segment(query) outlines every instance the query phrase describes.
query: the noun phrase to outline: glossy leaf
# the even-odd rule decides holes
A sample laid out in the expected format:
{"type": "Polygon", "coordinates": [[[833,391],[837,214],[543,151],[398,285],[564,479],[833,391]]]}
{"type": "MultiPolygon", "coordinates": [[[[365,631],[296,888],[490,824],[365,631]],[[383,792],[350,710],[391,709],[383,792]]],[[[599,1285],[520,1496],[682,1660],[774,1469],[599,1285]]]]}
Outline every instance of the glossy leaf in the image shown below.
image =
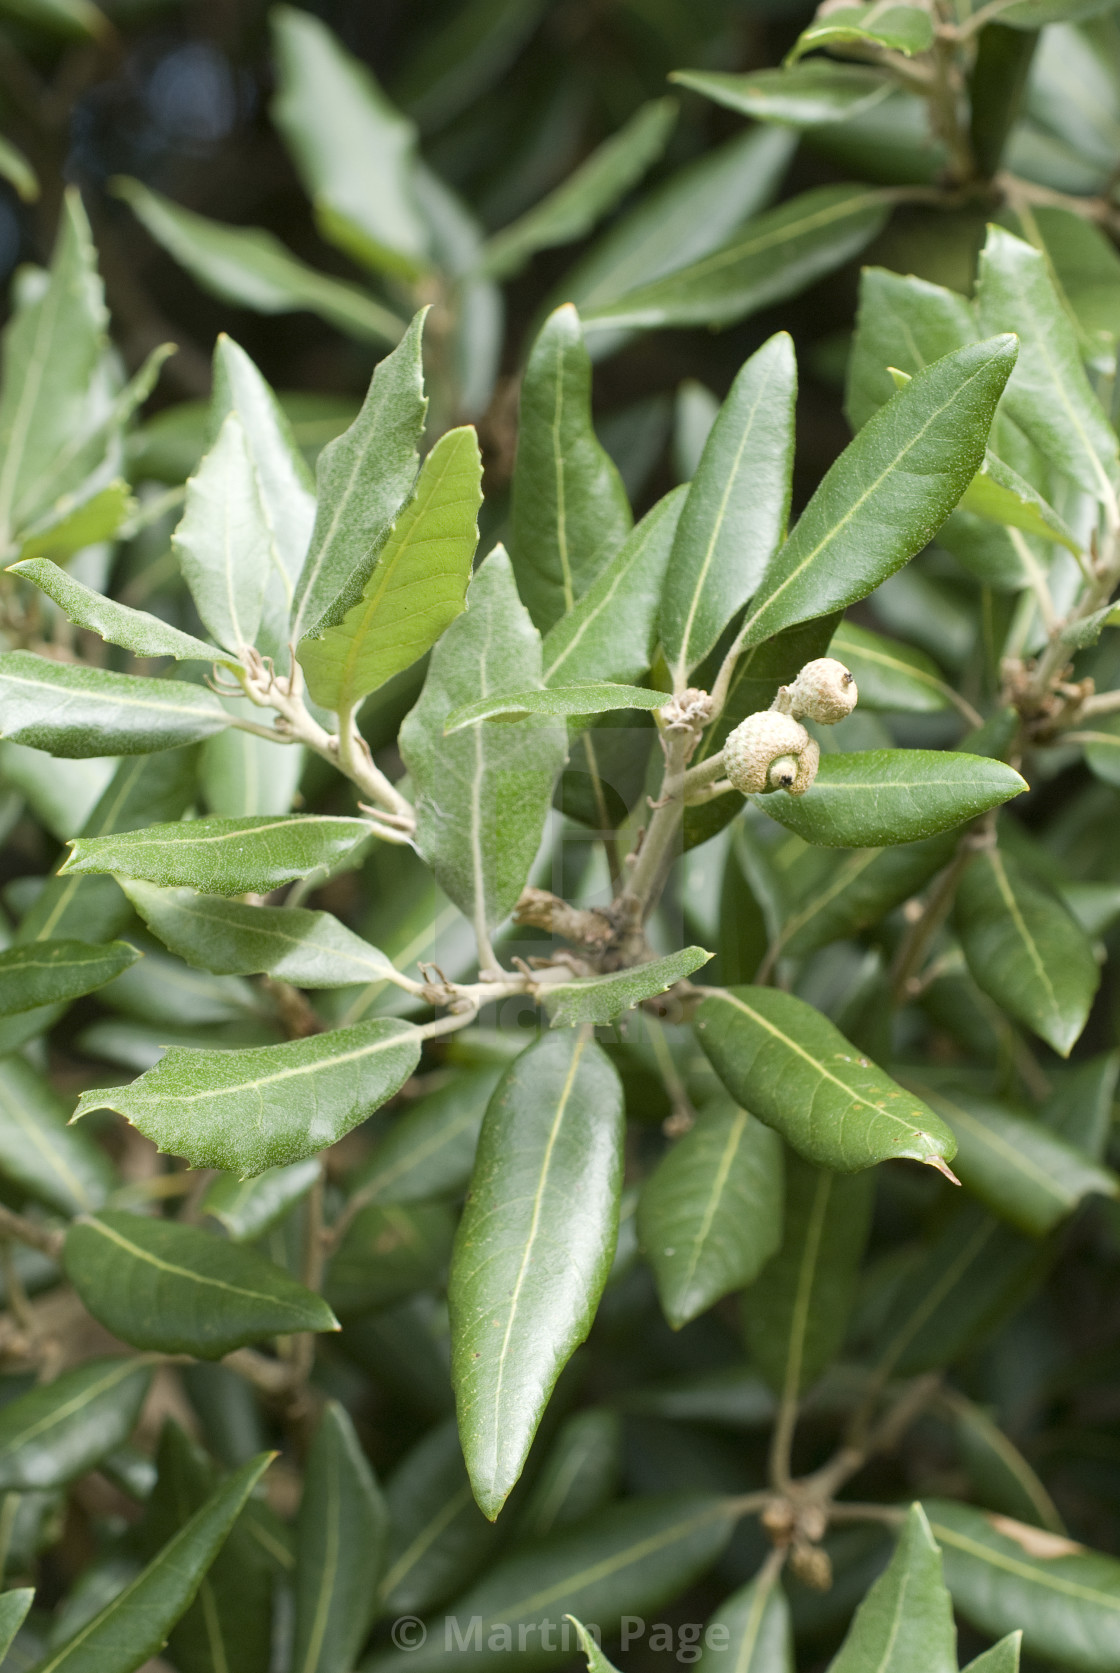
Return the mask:
{"type": "Polygon", "coordinates": [[[416,844],[444,890],[483,936],[514,908],[537,852],[555,778],[567,754],[564,722],[539,716],[513,727],[478,727],[448,739],[442,733],[450,713],[481,696],[521,691],[541,680],[540,639],[518,597],[510,561],[500,546],[478,567],[468,592],[468,609],[451,626],[433,651],[422,696],[401,727],[400,748],[411,778],[417,814],[416,844]]]}
{"type": "Polygon", "coordinates": [[[317,1157],[270,1170],[251,1179],[239,1180],[228,1174],[221,1175],[209,1186],[202,1200],[202,1210],[219,1221],[231,1238],[238,1242],[253,1242],[277,1225],[308,1192],[319,1178],[321,1169],[317,1157]]]}
{"type": "Polygon", "coordinates": [[[568,304],[549,315],[530,352],[521,392],[519,438],[511,491],[511,550],[519,594],[542,633],[551,628],[587,591],[622,546],[633,521],[618,471],[596,437],[591,416],[591,366],[578,313],[568,304]]]}
{"type": "Polygon", "coordinates": [[[444,434],[425,458],[412,499],[396,519],[358,600],[336,622],[337,609],[299,645],[299,655],[313,700],[340,713],[349,713],[371,692],[421,658],[463,609],[478,535],[477,516],[481,500],[481,460],[475,430],[467,426],[444,434]]]}
{"type": "Polygon", "coordinates": [[[376,1608],[379,1582],[386,1555],[388,1510],[346,1410],[335,1400],[326,1405],[308,1455],[306,1479],[297,1524],[297,1562],[294,1580],[295,1608],[291,1673],[329,1673],[354,1666],[376,1608]]]}
{"type": "Polygon", "coordinates": [[[228,663],[229,659],[221,650],[177,629],[157,616],[114,602],[89,588],[52,562],[37,557],[9,566],[9,571],[31,581],[57,603],[69,620],[79,627],[95,632],[110,643],[119,645],[142,657],[169,656],[181,660],[228,663]]]}
{"type": "Polygon", "coordinates": [[[920,713],[941,711],[951,706],[946,682],[932,659],[920,650],[873,632],[857,624],[844,621],[838,629],[829,648],[829,654],[842,662],[854,676],[859,692],[859,704],[864,709],[920,713]]]}
{"type": "Polygon", "coordinates": [[[200,286],[223,300],[267,315],[306,310],[314,313],[350,336],[380,344],[396,344],[405,329],[405,322],[358,287],[325,274],[295,258],[272,233],[261,228],[230,225],[192,212],[133,179],[117,177],[112,186],[116,195],[124,199],[152,238],[181,264],[200,286]]]}
{"type": "Polygon", "coordinates": [[[1087,491],[1099,498],[1111,498],[1120,462],[1116,435],[1111,429],[1083,369],[1075,330],[1055,291],[1042,254],[1001,227],[992,226],[981,259],[977,294],[982,327],[987,331],[1014,329],[1019,334],[1021,347],[1015,370],[1006,388],[1006,410],[1051,461],[1087,491]]]}
{"type": "Polygon", "coordinates": [[[713,956],[704,949],[693,946],[643,965],[607,974],[545,985],[541,991],[542,1001],[554,1027],[586,1023],[595,1026],[608,1024],[622,1012],[659,995],[703,966],[713,956]]]}
{"type": "Polygon", "coordinates": [[[733,1665],[741,1673],[793,1673],[793,1635],[789,1606],[775,1574],[764,1569],[759,1575],[733,1593],[717,1609],[705,1630],[705,1645],[698,1664],[702,1673],[716,1673],[716,1669],[733,1665]],[[727,1629],[726,1648],[720,1650],[712,1640],[713,1629],[727,1629]]]}
{"type": "Polygon", "coordinates": [[[171,1629],[194,1599],[202,1579],[274,1455],[265,1454],[249,1461],[228,1478],[136,1577],[62,1647],[38,1664],[34,1673],[131,1673],[163,1648],[171,1629]]]}
{"type": "Polygon", "coordinates": [[[120,1357],[89,1359],[53,1380],[13,1399],[0,1412],[0,1486],[5,1491],[35,1491],[58,1487],[84,1474],[131,1435],[150,1384],[152,1369],[148,1361],[120,1357]]]}
{"type": "Polygon", "coordinates": [[[964,1185],[1000,1218],[1034,1236],[1042,1235],[1070,1215],[1087,1194],[1117,1195],[1120,1182],[1108,1169],[1098,1166],[1043,1126],[991,1100],[953,1086],[949,1092],[922,1088],[925,1097],[951,1127],[958,1141],[954,1167],[964,1185]]]}
{"type": "Polygon", "coordinates": [[[679,488],[662,497],[633,530],[600,575],[567,612],[549,630],[543,640],[543,672],[546,686],[569,686],[604,680],[628,684],[641,678],[649,668],[656,648],[658,607],[665,572],[687,489],[679,488]]]}
{"type": "Polygon", "coordinates": [[[467,1184],[474,1164],[478,1136],[489,1100],[500,1078],[501,1071],[493,1066],[457,1072],[445,1085],[423,1096],[395,1121],[370,1158],[350,1179],[351,1192],[372,1203],[422,1202],[456,1193],[467,1184]]]}
{"type": "Polygon", "coordinates": [[[830,1664],[829,1673],[910,1673],[920,1666],[924,1673],[957,1673],[956,1636],[951,1599],[943,1581],[941,1556],[921,1505],[911,1505],[890,1564],[861,1603],[841,1649],[830,1664]]]}
{"type": "Polygon", "coordinates": [[[818,187],[754,218],[719,249],[608,304],[587,311],[588,331],[612,327],[664,328],[668,326],[727,325],[802,290],[855,255],[882,228],[888,209],[877,191],[850,186],[818,187]]]}
{"type": "Polygon", "coordinates": [[[1015,770],[999,760],[957,752],[908,749],[826,754],[822,759],[815,782],[803,796],[794,798],[782,791],[759,798],[765,812],[808,842],[827,847],[868,847],[917,841],[956,826],[1022,793],[1028,786],[1015,770]]]}
{"type": "Polygon", "coordinates": [[[669,1149],[643,1187],[638,1210],[638,1236],[655,1273],[661,1305],[672,1327],[680,1328],[725,1295],[750,1284],[781,1243],[782,1147],[777,1135],[727,1098],[706,1104],[692,1129],[669,1149]]]}
{"type": "Polygon", "coordinates": [[[678,691],[686,688],[689,675],[712,649],[726,626],[752,595],[785,533],[790,501],[797,371],[791,338],[780,332],[752,355],[739,372],[711,430],[678,523],[665,580],[659,619],[662,643],[678,691]]]}
{"type": "Polygon", "coordinates": [[[217,697],[207,689],[173,680],[160,680],[115,673],[86,665],[58,662],[22,650],[0,654],[0,705],[4,737],[65,757],[142,754],[195,742],[224,729],[229,719],[217,697]]]}
{"type": "Polygon", "coordinates": [[[280,1045],[233,1051],[198,1051],[172,1047],[157,1065],[128,1086],[84,1092],[76,1113],[79,1117],[99,1108],[115,1109],[165,1153],[184,1156],[194,1166],[216,1167],[243,1177],[306,1158],[338,1140],[395,1093],[415,1068],[421,1045],[411,1025],[389,1019],[379,1019],[280,1045]]]}
{"type": "Polygon", "coordinates": [[[588,233],[596,223],[641,177],[663,151],[676,120],[676,101],[662,98],[640,107],[622,128],[587,157],[559,186],[512,223],[491,237],[482,250],[481,268],[489,277],[506,278],[520,270],[536,251],[574,242],[588,233]]]}
{"type": "Polygon", "coordinates": [[[261,501],[246,433],[239,415],[231,411],[224,419],[216,441],[186,485],[185,511],[173,538],[173,547],[202,621],[217,640],[235,654],[255,643],[273,561],[273,548],[261,501]]]}
{"type": "Polygon", "coordinates": [[[622,1091],[615,1069],[585,1031],[550,1035],[516,1059],[493,1095],[482,1129],[467,1205],[456,1238],[449,1288],[452,1329],[452,1371],[464,1454],[479,1507],[493,1520],[516,1482],[559,1373],[590,1328],[607,1277],[617,1235],[622,1162],[622,1091]]]}
{"type": "Polygon", "coordinates": [[[872,3],[841,5],[818,17],[801,34],[788,56],[788,62],[792,64],[810,51],[854,45],[896,51],[908,57],[928,50],[933,44],[933,26],[929,13],[919,6],[872,3]]]}
{"type": "Polygon", "coordinates": [[[860,1264],[869,1234],[874,1192],[873,1174],[844,1176],[827,1169],[814,1168],[793,1154],[786,1156],[783,1236],[780,1249],[745,1295],[743,1309],[746,1338],[754,1362],[774,1390],[795,1398],[815,1381],[840,1351],[855,1297],[860,1264]]]}
{"type": "Polygon", "coordinates": [[[742,987],[710,992],[697,1011],[698,1039],[733,1099],[774,1127],[810,1162],[842,1172],[854,1171],[893,1157],[908,1157],[944,1169],[956,1149],[951,1131],[922,1101],[906,1092],[851,1045],[826,1017],[795,996],[765,987],[742,987]]]}
{"type": "Polygon", "coordinates": [[[934,1499],[925,1505],[933,1534],[943,1553],[946,1580],[958,1611],[982,1631],[995,1635],[1021,1629],[1026,1651],[1081,1673],[1104,1673],[1116,1656],[1117,1615],[1120,1610],[1120,1563],[1063,1537],[964,1505],[934,1499]]]}
{"type": "Polygon", "coordinates": [[[0,953],[0,1017],[70,1000],[94,991],[119,975],[141,956],[136,949],[119,940],[105,945],[64,940],[41,940],[0,953]]]}
{"type": "Polygon", "coordinates": [[[77,1220],[68,1231],[64,1253],[65,1271],[88,1310],[116,1336],[139,1348],[216,1359],[238,1347],[279,1334],[339,1328],[325,1302],[254,1251],[187,1224],[111,1210],[77,1220]]]}
{"type": "Polygon", "coordinates": [[[289,817],[206,818],[147,827],[110,836],[81,837],[71,842],[71,853],[61,871],[67,875],[112,872],[165,887],[184,886],[229,895],[251,892],[265,893],[322,869],[323,875],[347,859],[370,836],[370,825],[358,818],[298,815],[289,817]]]}
{"type": "Polygon", "coordinates": [[[786,69],[761,70],[746,74],[689,70],[676,71],[669,79],[739,113],[764,122],[784,123],[800,128],[841,121],[868,112],[888,96],[892,86],[886,76],[870,67],[815,61],[786,69]]]}
{"type": "Polygon", "coordinates": [[[317,466],[318,508],[309,550],[296,587],[291,622],[292,640],[342,618],[358,600],[395,521],[412,490],[419,466],[419,448],[427,409],[421,360],[422,310],[414,318],[398,347],[377,365],[360,412],[348,429],[322,449],[317,466]]]}
{"type": "Polygon", "coordinates": [[[516,722],[527,716],[536,715],[571,718],[629,709],[652,711],[664,707],[671,699],[670,693],[608,682],[589,682],[581,685],[548,687],[481,699],[457,710],[449,716],[444,728],[445,736],[489,720],[516,722]]]}
{"type": "Polygon", "coordinates": [[[741,633],[742,644],[751,645],[795,623],[856,602],[884,581],[926,544],[955,505],[982,463],[992,417],[1018,352],[1014,338],[1007,336],[962,348],[921,371],[881,409],[872,416],[827,474],[765,575],[741,633]]]}
{"type": "Polygon", "coordinates": [[[128,880],[122,886],[145,923],[171,951],[195,968],[226,975],[263,973],[308,989],[384,980],[393,967],[385,955],[349,930],[330,913],[299,908],[257,906],[183,889],[161,889],[147,882],[128,880]]]}
{"type": "Polygon", "coordinates": [[[106,1153],[79,1129],[68,1126],[70,1110],[44,1077],[19,1055],[0,1057],[0,1175],[19,1184],[30,1196],[69,1215],[100,1207],[113,1187],[114,1173],[106,1153]]]}
{"type": "Polygon", "coordinates": [[[1060,1056],[1067,1056],[1084,1028],[1101,977],[1089,940],[1063,902],[1001,850],[991,849],[974,856],[957,891],[957,927],[966,960],[976,983],[1010,1014],[1040,1035],[1060,1056]]]}

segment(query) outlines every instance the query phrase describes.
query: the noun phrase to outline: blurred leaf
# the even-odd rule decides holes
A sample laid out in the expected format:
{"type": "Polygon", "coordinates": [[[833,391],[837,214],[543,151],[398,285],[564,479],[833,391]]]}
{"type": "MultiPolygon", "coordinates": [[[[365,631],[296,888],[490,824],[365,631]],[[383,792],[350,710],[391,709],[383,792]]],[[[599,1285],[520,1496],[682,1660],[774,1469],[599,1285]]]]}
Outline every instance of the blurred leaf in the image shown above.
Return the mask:
{"type": "Polygon", "coordinates": [[[194,1166],[216,1167],[243,1177],[306,1158],[338,1140],[400,1089],[419,1059],[420,1041],[411,1025],[391,1019],[378,1019],[280,1045],[233,1051],[169,1050],[159,1063],[130,1085],[83,1092],[75,1116],[103,1108],[115,1109],[165,1153],[184,1156],[194,1166]]]}
{"type": "Polygon", "coordinates": [[[662,644],[678,692],[686,687],[689,675],[714,647],[724,629],[754,592],[786,531],[790,501],[797,371],[791,338],[779,332],[743,365],[713,424],[678,523],[665,580],[659,619],[662,644]]]}
{"type": "Polygon", "coordinates": [[[405,322],[361,289],[311,268],[294,257],[271,233],[261,228],[228,225],[194,213],[127,176],[113,181],[114,194],[124,199],[153,239],[190,273],[199,285],[225,301],[267,314],[309,310],[350,336],[380,344],[395,344],[404,332],[405,322]]]}
{"type": "Polygon", "coordinates": [[[692,1129],[669,1148],[643,1187],[638,1210],[639,1239],[654,1270],[663,1309],[670,1324],[677,1330],[725,1295],[748,1286],[781,1244],[782,1148],[777,1135],[725,1097],[706,1104],[692,1129]]]}
{"type": "Polygon", "coordinates": [[[69,1215],[100,1207],[112,1188],[115,1175],[108,1157],[85,1133],[68,1125],[70,1110],[45,1078],[20,1056],[13,1055],[0,1058],[0,1173],[22,1186],[32,1197],[69,1215]]]}
{"type": "Polygon", "coordinates": [[[279,1223],[308,1192],[320,1176],[320,1163],[316,1157],[304,1161],[268,1170],[252,1179],[239,1180],[228,1174],[220,1175],[207,1189],[200,1205],[203,1212],[216,1218],[235,1242],[253,1242],[279,1223]]]}
{"type": "Polygon", "coordinates": [[[40,194],[40,185],[34,170],[26,157],[10,140],[0,136],[0,176],[7,180],[24,202],[35,202],[40,194]]]}
{"type": "Polygon", "coordinates": [[[4,1491],[28,1491],[55,1488],[85,1474],[131,1434],[149,1387],[152,1371],[150,1361],[119,1357],[90,1359],[53,1380],[9,1401],[0,1412],[0,1484],[4,1491]]]}
{"type": "Polygon", "coordinates": [[[463,609],[478,537],[477,517],[482,498],[480,453],[474,428],[464,427],[444,434],[425,458],[413,496],[394,523],[359,599],[332,625],[323,622],[300,642],[299,654],[313,701],[348,716],[367,695],[426,654],[463,609]]]}
{"type": "Polygon", "coordinates": [[[541,997],[553,1027],[587,1024],[598,1026],[607,1024],[622,1012],[659,995],[700,968],[713,956],[705,950],[694,946],[638,966],[601,975],[548,984],[541,989],[541,997]]]}
{"type": "Polygon", "coordinates": [[[497,1530],[485,1519],[473,1500],[454,1418],[430,1430],[403,1458],[385,1484],[390,1516],[390,1562],[382,1582],[381,1613],[393,1616],[424,1611],[446,1600],[477,1571],[492,1550],[497,1530]]]}
{"type": "Polygon", "coordinates": [[[586,1658],[588,1673],[618,1673],[618,1671],[603,1653],[597,1640],[583,1623],[569,1614],[564,1620],[571,1622],[575,1630],[581,1650],[586,1658]]]}
{"type": "Polygon", "coordinates": [[[515,726],[474,728],[460,736],[443,736],[448,715],[481,695],[523,690],[541,679],[540,639],[518,597],[510,560],[498,546],[476,571],[467,595],[467,609],[453,623],[433,651],[422,695],[400,729],[400,749],[410,774],[417,815],[416,845],[444,890],[471,921],[481,939],[513,909],[538,850],[556,776],[566,756],[566,732],[561,721],[540,717],[515,726]]]}
{"type": "Polygon", "coordinates": [[[297,1564],[294,1579],[295,1609],[291,1673],[330,1673],[354,1666],[376,1609],[378,1588],[385,1562],[388,1510],[348,1415],[336,1400],[326,1405],[309,1452],[304,1489],[297,1524],[297,1564]]]}
{"type": "Polygon", "coordinates": [[[856,850],[833,865],[798,900],[780,926],[779,949],[797,957],[835,940],[845,939],[880,921],[889,911],[915,895],[930,878],[952,859],[957,840],[951,831],[919,842],[856,850]]]}
{"type": "Polygon", "coordinates": [[[28,1612],[35,1595],[34,1588],[27,1587],[11,1589],[0,1595],[0,1657],[6,1655],[28,1612]]]}
{"type": "Polygon", "coordinates": [[[360,1209],[347,1227],[328,1269],[326,1292],[332,1306],[346,1319],[388,1307],[420,1290],[444,1289],[456,1217],[444,1203],[400,1204],[371,1203],[360,1209]]]}
{"type": "Polygon", "coordinates": [[[104,945],[61,939],[39,941],[0,952],[0,1017],[71,1000],[94,991],[117,976],[141,956],[135,948],[120,940],[104,945]]]}
{"type": "Polygon", "coordinates": [[[844,1176],[827,1169],[816,1169],[793,1153],[786,1156],[783,1238],[779,1250],[744,1296],[743,1313],[746,1337],[753,1361],[772,1388],[794,1398],[816,1381],[841,1349],[855,1296],[860,1264],[869,1234],[874,1194],[873,1174],[844,1176]]]}
{"type": "Polygon", "coordinates": [[[522,216],[490,238],[481,251],[481,268],[489,277],[506,278],[519,271],[536,251],[570,243],[584,237],[645,173],[662,152],[677,118],[677,103],[665,97],[642,106],[619,131],[601,145],[555,189],[522,216]]]}
{"type": "Polygon", "coordinates": [[[511,492],[511,547],[518,590],[537,627],[544,633],[580,600],[621,547],[632,525],[631,513],[618,471],[596,438],[591,418],[591,366],[578,313],[569,303],[549,315],[530,352],[522,386],[518,443],[511,492]]]}
{"type": "Polygon", "coordinates": [[[956,1444],[975,1494],[987,1509],[999,1511],[1059,1534],[1066,1532],[1062,1519],[1047,1490],[1026,1459],[986,1412],[953,1390],[950,1405],[956,1444]]]}
{"type": "Polygon", "coordinates": [[[496,1066],[458,1071],[442,1086],[422,1097],[396,1119],[367,1162],[349,1178],[351,1198],[357,1194],[370,1203],[420,1202],[456,1194],[467,1184],[473,1167],[479,1130],[490,1098],[502,1073],[496,1066]]]}
{"type": "Polygon", "coordinates": [[[847,666],[857,682],[860,705],[866,709],[919,713],[942,711],[951,706],[946,682],[933,660],[920,650],[873,632],[855,623],[844,621],[837,630],[828,652],[847,666]]]}
{"type": "Polygon", "coordinates": [[[118,479],[92,492],[86,499],[75,502],[75,496],[65,494],[20,535],[20,557],[30,559],[44,556],[66,558],[88,546],[111,539],[138,508],[125,481],[118,479]]]}
{"type": "Polygon", "coordinates": [[[796,128],[840,121],[861,113],[885,99],[892,89],[889,79],[875,69],[816,60],[793,68],[764,70],[743,74],[686,70],[674,72],[669,79],[739,113],[763,122],[787,123],[796,128]]]}
{"type": "Polygon", "coordinates": [[[480,699],[457,710],[448,717],[443,731],[446,736],[488,720],[502,720],[514,723],[530,715],[577,717],[624,709],[657,710],[672,700],[670,693],[608,682],[590,682],[582,685],[555,686],[480,699]]]}
{"type": "Polygon", "coordinates": [[[420,31],[412,54],[394,86],[397,97],[422,126],[443,124],[493,86],[541,19],[548,0],[466,0],[436,28],[420,31]]]}
{"type": "Polygon", "coordinates": [[[82,664],[58,662],[23,650],[0,654],[0,701],[3,705],[3,736],[64,757],[142,754],[195,742],[224,728],[229,720],[216,695],[200,687],[182,682],[119,674],[82,664]]]}
{"type": "Polygon", "coordinates": [[[804,795],[795,798],[781,791],[758,798],[765,812],[808,842],[827,847],[866,847],[913,842],[958,825],[1022,793],[1029,787],[1015,770],[999,760],[957,752],[909,749],[825,753],[813,785],[804,795]]]}
{"type": "Polygon", "coordinates": [[[1107,784],[1120,786],[1120,717],[1103,716],[1099,719],[1093,718],[1090,728],[1082,733],[1086,763],[1095,775],[1107,784]]]}
{"type": "Polygon", "coordinates": [[[924,1673],[956,1673],[956,1634],[950,1597],[942,1578],[942,1561],[926,1516],[919,1504],[910,1508],[890,1564],[862,1601],[840,1651],[830,1664],[830,1673],[910,1673],[920,1666],[924,1673]]]}
{"type": "Polygon", "coordinates": [[[515,1060],[494,1093],[482,1127],[470,1192],[456,1239],[448,1293],[452,1324],[452,1369],[464,1455],[478,1504],[493,1521],[518,1478],[560,1370],[590,1329],[615,1250],[622,1167],[623,1097],[616,1071],[585,1030],[546,1037],[515,1060]]]}
{"type": "Polygon", "coordinates": [[[698,1664],[701,1673],[712,1673],[726,1664],[725,1657],[732,1657],[738,1673],[793,1673],[793,1638],[789,1607],[773,1570],[764,1568],[755,1578],[731,1594],[714,1613],[705,1631],[705,1645],[698,1664]],[[727,1649],[718,1649],[711,1641],[712,1629],[727,1628],[727,1649]]]}
{"type": "Polygon", "coordinates": [[[621,1464],[622,1436],[620,1413],[605,1407],[592,1407],[575,1412],[562,1424],[518,1520],[518,1535],[536,1540],[561,1528],[581,1523],[610,1500],[617,1490],[621,1464]]]}
{"type": "Polygon", "coordinates": [[[156,616],[115,602],[90,589],[52,562],[35,557],[9,566],[9,572],[20,575],[36,585],[58,604],[68,619],[80,627],[95,632],[110,643],[120,645],[141,657],[169,656],[181,660],[193,660],[230,665],[230,660],[219,649],[183,632],[156,616]]]}
{"type": "Polygon", "coordinates": [[[842,4],[820,13],[801,34],[785,60],[791,66],[808,52],[838,46],[863,46],[896,51],[908,57],[928,50],[933,45],[933,27],[930,14],[919,5],[873,3],[869,4],[842,4]]]}
{"type": "Polygon", "coordinates": [[[107,1210],[77,1220],[68,1231],[64,1253],[65,1270],[87,1309],[117,1337],[137,1347],[216,1360],[235,1348],[279,1334],[337,1329],[337,1322],[324,1301],[256,1252],[190,1225],[107,1210]]]}
{"type": "Polygon", "coordinates": [[[109,836],[79,837],[70,844],[71,852],[62,869],[65,875],[112,872],[162,886],[186,886],[229,895],[253,892],[265,894],[286,883],[302,879],[322,867],[324,875],[370,837],[369,823],[361,819],[295,814],[291,817],[205,818],[146,827],[109,836]]]}
{"type": "Polygon", "coordinates": [[[1113,1105],[1120,1076],[1120,1052],[1113,1051],[1090,1059],[1051,1078],[1052,1089],[1039,1115],[1043,1123],[1066,1142],[1099,1163],[1105,1157],[1111,1130],[1113,1105]]]}
{"type": "Polygon", "coordinates": [[[953,1156],[956,1144],[948,1127],[925,1104],[907,1092],[851,1045],[829,1020],[800,999],[774,989],[751,986],[710,992],[698,1009],[696,1026],[700,1043],[735,1101],[773,1126],[804,1156],[815,1164],[848,1173],[893,1157],[908,1157],[941,1168],[953,1156]]]}
{"type": "Polygon", "coordinates": [[[1002,1639],[990,1649],[969,1663],[963,1673],[1019,1673],[1022,1632],[1017,1630],[1002,1639]]]}
{"type": "Polygon", "coordinates": [[[944,356],[976,341],[979,335],[973,311],[967,299],[956,292],[912,275],[903,275],[871,265],[861,272],[857,319],[848,363],[845,408],[853,429],[858,430],[894,393],[896,385],[889,368],[896,368],[913,375],[944,356]]]}
{"type": "Polygon", "coordinates": [[[1032,486],[989,450],[982,467],[962,496],[960,507],[963,511],[975,513],[999,524],[1018,529],[1064,546],[1078,556],[1082,547],[1062,519],[1032,486]]]}
{"type": "Polygon", "coordinates": [[[110,25],[104,13],[89,0],[2,0],[1,10],[18,21],[72,40],[103,39],[109,31],[110,25]]]}
{"type": "Polygon", "coordinates": [[[1089,940],[1061,900],[1009,855],[995,848],[975,854],[962,879],[956,897],[957,929],[969,968],[978,985],[1009,1013],[1041,1036],[1060,1056],[1067,1056],[1084,1028],[1101,977],[1089,940]]]}

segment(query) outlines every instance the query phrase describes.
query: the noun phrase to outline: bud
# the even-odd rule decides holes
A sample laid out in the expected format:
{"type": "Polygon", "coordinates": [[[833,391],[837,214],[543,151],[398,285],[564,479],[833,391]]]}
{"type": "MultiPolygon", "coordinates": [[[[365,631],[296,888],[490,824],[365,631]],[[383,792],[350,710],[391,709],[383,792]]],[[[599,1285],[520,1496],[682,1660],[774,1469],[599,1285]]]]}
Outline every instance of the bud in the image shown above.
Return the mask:
{"type": "Polygon", "coordinates": [[[805,664],[791,685],[780,688],[777,703],[782,711],[796,718],[809,718],[821,724],[832,725],[847,717],[857,705],[858,689],[851,672],[834,658],[824,657],[805,664]]]}
{"type": "Polygon", "coordinates": [[[744,794],[758,794],[770,789],[784,788],[791,795],[803,795],[813,782],[819,762],[819,747],[803,727],[789,715],[772,710],[751,715],[730,733],[724,748],[724,768],[730,783],[744,794]]]}

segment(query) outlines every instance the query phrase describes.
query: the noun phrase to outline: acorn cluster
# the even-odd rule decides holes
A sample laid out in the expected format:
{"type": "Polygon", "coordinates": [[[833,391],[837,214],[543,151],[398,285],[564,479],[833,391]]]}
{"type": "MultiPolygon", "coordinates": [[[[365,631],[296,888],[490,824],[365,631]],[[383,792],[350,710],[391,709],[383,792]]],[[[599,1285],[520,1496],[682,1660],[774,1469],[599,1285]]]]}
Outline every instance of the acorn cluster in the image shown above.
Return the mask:
{"type": "Polygon", "coordinates": [[[780,687],[771,709],[751,715],[731,732],[724,747],[724,765],[728,781],[745,795],[780,789],[799,797],[811,787],[819,767],[820,747],[801,723],[804,717],[825,725],[835,724],[852,712],[858,700],[858,689],[850,671],[835,659],[825,657],[807,663],[790,685],[780,687]]]}

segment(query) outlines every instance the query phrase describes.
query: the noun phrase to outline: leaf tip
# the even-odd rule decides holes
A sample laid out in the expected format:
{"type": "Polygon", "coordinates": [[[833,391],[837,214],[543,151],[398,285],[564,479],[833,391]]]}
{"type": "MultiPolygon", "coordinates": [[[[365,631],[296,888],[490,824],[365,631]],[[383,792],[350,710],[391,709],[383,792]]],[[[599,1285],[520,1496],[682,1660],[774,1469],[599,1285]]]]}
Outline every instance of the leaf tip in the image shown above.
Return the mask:
{"type": "Polygon", "coordinates": [[[933,1167],[949,1180],[952,1185],[960,1187],[962,1183],[949,1166],[945,1159],[939,1155],[931,1153],[921,1159],[924,1163],[933,1167]]]}

